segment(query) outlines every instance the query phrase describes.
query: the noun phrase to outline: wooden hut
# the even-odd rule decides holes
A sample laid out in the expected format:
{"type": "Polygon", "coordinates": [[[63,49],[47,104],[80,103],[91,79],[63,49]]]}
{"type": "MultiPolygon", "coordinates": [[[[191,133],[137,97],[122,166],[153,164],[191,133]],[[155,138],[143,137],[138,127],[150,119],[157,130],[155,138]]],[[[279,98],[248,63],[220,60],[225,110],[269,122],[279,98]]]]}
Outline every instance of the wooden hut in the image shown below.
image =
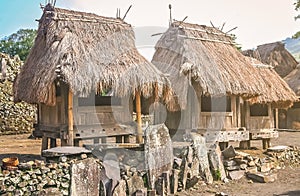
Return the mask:
{"type": "MultiPolygon", "coordinates": [[[[275,130],[279,128],[278,109],[286,109],[291,107],[296,100],[297,102],[297,97],[290,87],[288,85],[277,73],[272,66],[268,65],[262,63],[256,59],[249,57],[248,58],[251,63],[258,71],[258,77],[261,77],[263,79],[266,86],[263,94],[257,97],[249,99],[245,102],[245,112],[243,121],[247,130],[250,130],[250,140],[256,140],[258,139],[263,141],[263,148],[266,148],[270,146],[270,139],[278,137],[278,132],[275,130]]],[[[247,147],[251,146],[248,142],[247,147]]]]}
{"type": "Polygon", "coordinates": [[[298,64],[294,57],[285,49],[284,43],[280,42],[276,42],[272,43],[269,43],[261,45],[258,46],[257,49],[244,51],[243,53],[248,56],[253,57],[259,60],[263,63],[273,66],[276,72],[282,77],[284,77],[288,75],[292,70],[296,68],[297,64],[298,64]]]}
{"type": "Polygon", "coordinates": [[[299,100],[300,94],[300,78],[299,80],[300,73],[300,69],[299,64],[294,70],[287,75],[284,79],[290,87],[295,93],[298,97],[298,101],[294,103],[294,105],[290,108],[287,110],[281,110],[279,115],[280,121],[279,127],[283,129],[300,129],[300,104],[299,100]]]}
{"type": "Polygon", "coordinates": [[[23,67],[14,84],[14,100],[38,104],[38,122],[35,128],[35,134],[43,138],[43,149],[48,148],[48,138],[51,138],[51,147],[55,145],[56,138],[60,138],[62,145],[78,145],[78,140],[89,139],[94,139],[94,142],[105,141],[107,137],[114,137],[116,142],[128,142],[128,136],[136,133],[135,127],[122,125],[132,122],[133,101],[135,97],[137,118],[138,142],[142,142],[141,122],[140,97],[162,99],[167,102],[172,99],[171,92],[168,85],[168,81],[158,69],[139,54],[135,46],[134,32],[131,26],[119,18],[102,17],[94,14],[56,8],[48,4],[43,11],[34,45],[23,67]]]}
{"type": "Polygon", "coordinates": [[[166,122],[169,129],[175,133],[179,132],[179,136],[183,134],[180,130],[189,130],[194,129],[205,131],[207,138],[207,142],[212,140],[221,142],[249,140],[247,131],[237,131],[242,129],[241,105],[244,99],[257,96],[263,93],[264,89],[264,82],[258,75],[257,71],[246,58],[236,48],[230,36],[215,28],[194,24],[176,21],[169,28],[162,36],[155,47],[156,51],[153,57],[152,63],[160,70],[164,73],[168,74],[170,78],[180,106],[179,111],[175,112],[168,111],[166,122]]]}

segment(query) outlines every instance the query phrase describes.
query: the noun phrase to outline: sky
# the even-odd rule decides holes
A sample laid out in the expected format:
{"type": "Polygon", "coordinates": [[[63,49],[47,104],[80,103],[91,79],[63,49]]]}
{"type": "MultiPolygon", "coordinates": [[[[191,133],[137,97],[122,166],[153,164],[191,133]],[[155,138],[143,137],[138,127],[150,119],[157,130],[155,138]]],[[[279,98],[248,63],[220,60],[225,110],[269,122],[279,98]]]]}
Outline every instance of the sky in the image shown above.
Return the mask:
{"type": "MultiPolygon", "coordinates": [[[[253,0],[251,1],[239,0],[152,0],[62,0],[56,0],[56,7],[95,13],[99,15],[115,17],[117,8],[121,8],[121,16],[123,16],[130,5],[132,5],[131,9],[124,20],[139,29],[144,28],[160,31],[168,28],[169,18],[169,10],[168,5],[172,4],[172,19],[181,20],[187,16],[186,22],[194,23],[211,26],[210,21],[217,27],[221,27],[225,23],[223,30],[225,32],[237,26],[237,29],[232,31],[237,37],[237,41],[242,47],[242,49],[250,49],[262,44],[279,41],[291,36],[296,32],[300,30],[300,20],[296,21],[293,18],[298,14],[294,9],[294,0],[253,0]]],[[[42,11],[39,4],[45,5],[48,0],[0,0],[0,38],[7,36],[22,28],[37,28],[39,24],[35,21],[41,17],[42,11]]]]}

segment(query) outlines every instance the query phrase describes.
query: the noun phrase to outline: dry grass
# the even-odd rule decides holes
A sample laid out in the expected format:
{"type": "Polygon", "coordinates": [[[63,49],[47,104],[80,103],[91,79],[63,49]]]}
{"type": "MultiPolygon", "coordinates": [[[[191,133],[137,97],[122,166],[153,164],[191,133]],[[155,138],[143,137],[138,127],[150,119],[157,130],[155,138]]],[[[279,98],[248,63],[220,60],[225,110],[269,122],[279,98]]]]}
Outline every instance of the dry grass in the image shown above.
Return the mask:
{"type": "Polygon", "coordinates": [[[50,105],[55,105],[55,90],[54,81],[59,79],[67,83],[74,94],[81,96],[86,96],[93,90],[97,92],[107,89],[112,89],[116,96],[134,95],[138,89],[145,98],[155,95],[155,100],[162,96],[166,102],[172,101],[172,93],[169,86],[169,81],[158,69],[139,54],[135,46],[135,39],[133,30],[131,26],[120,19],[104,17],[93,14],[55,8],[48,5],[45,7],[44,12],[39,22],[38,33],[33,47],[14,85],[15,101],[23,100],[30,103],[37,103],[41,102],[50,105]],[[55,69],[59,69],[60,74],[56,74],[55,69]]]}

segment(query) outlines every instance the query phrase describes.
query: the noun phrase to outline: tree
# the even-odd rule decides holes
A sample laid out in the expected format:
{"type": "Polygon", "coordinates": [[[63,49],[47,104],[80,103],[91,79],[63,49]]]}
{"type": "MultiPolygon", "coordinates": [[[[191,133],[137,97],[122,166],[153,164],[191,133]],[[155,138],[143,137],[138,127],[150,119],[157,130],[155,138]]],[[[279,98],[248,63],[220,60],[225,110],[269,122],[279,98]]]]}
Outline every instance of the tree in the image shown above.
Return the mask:
{"type": "MultiPolygon", "coordinates": [[[[295,0],[297,1],[293,4],[295,5],[295,10],[298,11],[300,10],[300,0],[295,0]]],[[[299,31],[293,35],[292,38],[295,39],[299,38],[300,36],[300,31],[299,31]]],[[[300,15],[298,15],[295,17],[295,21],[296,20],[300,19],[300,15]]]]}
{"type": "Polygon", "coordinates": [[[32,47],[37,33],[37,31],[33,29],[21,29],[17,31],[18,32],[12,34],[7,37],[4,37],[0,42],[0,52],[2,52],[8,54],[12,57],[16,55],[17,55],[21,58],[20,59],[24,61],[28,55],[31,47],[32,47]]]}

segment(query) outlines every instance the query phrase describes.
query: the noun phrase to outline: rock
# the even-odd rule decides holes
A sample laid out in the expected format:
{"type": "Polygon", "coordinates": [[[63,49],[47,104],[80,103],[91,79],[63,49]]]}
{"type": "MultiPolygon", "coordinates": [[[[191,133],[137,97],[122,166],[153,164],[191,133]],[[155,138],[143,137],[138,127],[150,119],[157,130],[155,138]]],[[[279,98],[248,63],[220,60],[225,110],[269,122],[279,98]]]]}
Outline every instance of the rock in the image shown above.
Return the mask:
{"type": "Polygon", "coordinates": [[[253,167],[247,167],[245,171],[248,172],[253,173],[257,173],[258,171],[257,172],[257,167],[255,166],[253,167]]]}
{"type": "Polygon", "coordinates": [[[241,164],[240,167],[240,169],[245,170],[247,168],[247,164],[241,164]]]}
{"type": "Polygon", "coordinates": [[[232,158],[236,156],[236,154],[235,150],[231,144],[230,146],[225,149],[222,151],[222,156],[223,154],[224,158],[228,158],[226,159],[232,158]]]}
{"type": "Polygon", "coordinates": [[[209,151],[209,160],[211,164],[210,166],[214,172],[214,177],[218,180],[222,180],[227,177],[226,176],[226,175],[222,161],[221,155],[222,155],[219,145],[215,145],[215,148],[211,148],[209,151]]]}
{"type": "Polygon", "coordinates": [[[240,168],[240,166],[236,165],[237,166],[232,166],[226,167],[226,170],[230,171],[239,170],[240,168]]]}
{"type": "Polygon", "coordinates": [[[248,166],[252,167],[257,165],[255,163],[254,161],[249,161],[248,164],[248,166]]]}
{"type": "Polygon", "coordinates": [[[268,162],[269,163],[262,163],[260,166],[260,172],[264,172],[262,173],[269,172],[272,168],[272,164],[268,162]]]}
{"type": "Polygon", "coordinates": [[[100,185],[99,187],[100,177],[100,166],[96,160],[96,159],[92,158],[88,158],[83,160],[79,160],[73,163],[71,167],[71,182],[70,195],[86,195],[86,193],[89,193],[89,195],[99,195],[100,185]],[[81,179],[86,179],[84,180],[81,179]]]}
{"type": "Polygon", "coordinates": [[[200,168],[200,172],[201,176],[204,176],[206,182],[210,184],[213,183],[213,177],[210,171],[210,168],[208,156],[208,152],[207,150],[205,137],[199,134],[195,133],[191,133],[191,137],[193,142],[193,147],[195,150],[195,154],[198,160],[199,160],[200,168]]]}
{"type": "Polygon", "coordinates": [[[266,174],[260,173],[247,173],[247,177],[255,181],[263,183],[267,183],[274,182],[276,179],[277,181],[277,173],[270,173],[266,174]]]}
{"type": "Polygon", "coordinates": [[[124,180],[120,180],[119,183],[115,188],[114,193],[113,191],[113,196],[126,196],[126,181],[124,180]]]}
{"type": "Polygon", "coordinates": [[[139,176],[135,173],[127,182],[129,191],[129,195],[133,195],[137,190],[140,190],[144,188],[144,182],[142,178],[142,177],[139,176]]]}
{"type": "Polygon", "coordinates": [[[235,171],[232,171],[228,172],[228,175],[231,180],[239,180],[240,179],[244,176],[245,172],[244,170],[239,170],[235,171]]]}
{"type": "Polygon", "coordinates": [[[237,165],[237,162],[233,160],[226,160],[223,162],[224,166],[228,167],[229,166],[233,166],[237,165]]]}
{"type": "Polygon", "coordinates": [[[170,137],[168,128],[163,124],[156,125],[149,125],[145,131],[145,143],[144,147],[145,153],[145,158],[146,168],[149,173],[148,177],[149,186],[152,190],[155,186],[155,182],[162,173],[167,171],[171,172],[173,168],[173,162],[174,162],[172,142],[170,137]]]}

